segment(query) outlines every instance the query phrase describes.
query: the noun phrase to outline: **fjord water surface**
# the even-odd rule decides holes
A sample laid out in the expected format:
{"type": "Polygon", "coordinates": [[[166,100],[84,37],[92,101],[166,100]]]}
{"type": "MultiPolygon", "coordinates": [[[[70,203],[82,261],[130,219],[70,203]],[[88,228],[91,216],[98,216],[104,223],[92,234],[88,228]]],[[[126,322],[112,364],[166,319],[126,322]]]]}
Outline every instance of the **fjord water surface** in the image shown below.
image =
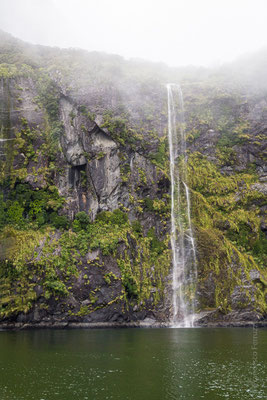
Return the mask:
{"type": "Polygon", "coordinates": [[[238,328],[224,329],[181,329],[56,330],[46,330],[11,332],[0,332],[0,400],[103,400],[107,399],[124,400],[156,400],[203,399],[210,400],[223,399],[239,400],[267,398],[263,385],[266,380],[267,340],[267,330],[258,329],[255,343],[255,330],[238,328]]]}

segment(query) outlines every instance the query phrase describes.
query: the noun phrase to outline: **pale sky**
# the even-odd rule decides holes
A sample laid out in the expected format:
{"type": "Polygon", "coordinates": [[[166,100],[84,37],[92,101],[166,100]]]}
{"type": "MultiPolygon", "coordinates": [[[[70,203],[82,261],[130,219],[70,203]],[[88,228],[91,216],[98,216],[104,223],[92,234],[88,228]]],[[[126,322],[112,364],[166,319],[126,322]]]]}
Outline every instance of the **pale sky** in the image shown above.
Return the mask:
{"type": "Polygon", "coordinates": [[[213,66],[230,61],[247,52],[255,51],[263,47],[267,47],[267,0],[0,0],[0,29],[4,30],[23,40],[34,43],[52,46],[67,47],[77,47],[93,51],[101,51],[118,54],[128,58],[141,58],[153,61],[162,61],[172,66],[187,65],[196,65],[213,66]]]}

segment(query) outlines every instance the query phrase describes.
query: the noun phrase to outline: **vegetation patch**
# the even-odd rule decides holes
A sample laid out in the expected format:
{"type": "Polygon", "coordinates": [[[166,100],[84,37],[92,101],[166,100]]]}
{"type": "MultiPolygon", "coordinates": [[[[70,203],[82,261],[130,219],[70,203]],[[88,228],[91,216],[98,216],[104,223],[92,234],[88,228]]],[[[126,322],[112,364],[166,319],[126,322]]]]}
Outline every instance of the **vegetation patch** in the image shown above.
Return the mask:
{"type": "MultiPolygon", "coordinates": [[[[225,314],[231,310],[231,295],[235,287],[241,285],[244,280],[244,273],[249,281],[249,271],[253,269],[259,270],[263,276],[267,274],[265,268],[267,260],[267,240],[260,228],[261,220],[258,209],[253,206],[253,201],[264,201],[263,196],[251,189],[251,185],[258,179],[255,175],[240,173],[229,176],[222,175],[214,164],[210,163],[207,158],[198,153],[194,153],[189,156],[188,163],[188,169],[192,198],[192,212],[197,242],[199,263],[198,264],[200,288],[214,287],[214,294],[209,298],[203,298],[203,305],[209,307],[219,307],[225,314]]],[[[266,312],[266,305],[264,299],[264,291],[257,286],[254,307],[261,312],[266,312]]],[[[251,293],[247,293],[247,295],[251,298],[251,293]]]]}

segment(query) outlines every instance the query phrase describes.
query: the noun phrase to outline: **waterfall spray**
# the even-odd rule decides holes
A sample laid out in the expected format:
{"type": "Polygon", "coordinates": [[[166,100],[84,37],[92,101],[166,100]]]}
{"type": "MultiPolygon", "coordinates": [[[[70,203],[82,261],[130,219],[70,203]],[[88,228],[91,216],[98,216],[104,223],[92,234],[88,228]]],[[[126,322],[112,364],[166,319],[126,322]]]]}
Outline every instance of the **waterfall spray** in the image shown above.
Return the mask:
{"type": "Polygon", "coordinates": [[[182,91],[179,85],[173,84],[167,84],[168,100],[168,131],[170,162],[171,190],[171,242],[173,267],[172,286],[172,303],[173,309],[171,322],[173,326],[190,327],[194,326],[195,304],[195,290],[197,278],[197,273],[196,252],[191,221],[190,206],[190,195],[187,183],[187,158],[186,149],[184,108],[182,91]]]}

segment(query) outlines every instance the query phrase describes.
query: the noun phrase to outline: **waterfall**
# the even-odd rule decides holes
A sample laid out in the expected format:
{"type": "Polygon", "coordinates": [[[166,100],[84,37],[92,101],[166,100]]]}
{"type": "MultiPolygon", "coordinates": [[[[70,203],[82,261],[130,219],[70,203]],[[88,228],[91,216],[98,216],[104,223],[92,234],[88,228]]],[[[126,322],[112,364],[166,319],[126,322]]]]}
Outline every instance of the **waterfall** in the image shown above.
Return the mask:
{"type": "Polygon", "coordinates": [[[187,161],[185,131],[185,124],[183,98],[182,90],[179,85],[173,84],[167,84],[168,102],[168,131],[170,162],[171,190],[171,241],[173,268],[172,281],[172,326],[191,327],[194,325],[195,312],[195,291],[197,279],[197,269],[195,244],[191,222],[190,203],[190,194],[187,183],[187,161]]]}
{"type": "Polygon", "coordinates": [[[6,142],[14,140],[14,138],[7,138],[9,139],[0,138],[0,157],[5,157],[6,154],[4,152],[4,146],[6,142]]]}

